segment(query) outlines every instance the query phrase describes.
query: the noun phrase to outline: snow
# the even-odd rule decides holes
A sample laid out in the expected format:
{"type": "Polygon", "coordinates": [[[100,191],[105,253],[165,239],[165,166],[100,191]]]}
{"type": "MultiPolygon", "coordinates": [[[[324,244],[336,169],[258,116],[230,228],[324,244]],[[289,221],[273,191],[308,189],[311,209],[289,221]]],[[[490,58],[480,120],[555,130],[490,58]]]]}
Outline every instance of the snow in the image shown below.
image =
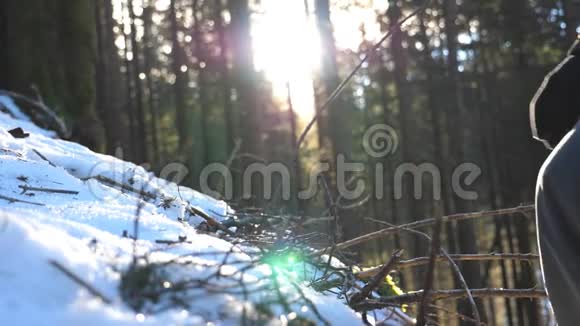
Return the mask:
{"type": "MultiPolygon", "coordinates": [[[[199,232],[193,227],[203,221],[200,217],[190,217],[186,210],[189,204],[219,221],[234,213],[227,204],[187,188],[159,179],[143,168],[110,156],[99,154],[73,142],[57,139],[54,132],[37,127],[18,108],[10,98],[0,95],[0,103],[8,112],[0,112],[0,181],[0,261],[0,325],[26,324],[41,325],[195,325],[210,323],[218,325],[239,325],[243,306],[250,313],[255,310],[254,304],[265,298],[258,292],[245,299],[240,294],[210,293],[201,288],[190,292],[190,307],[186,310],[177,306],[154,314],[137,314],[122,300],[119,288],[121,273],[131,265],[134,254],[147,256],[150,264],[188,258],[197,264],[169,264],[165,270],[168,281],[181,277],[202,278],[216,272],[219,267],[223,275],[240,273],[241,266],[253,260],[248,253],[257,250],[248,246],[243,248],[213,235],[199,232]],[[104,303],[52,265],[51,261],[58,262],[111,300],[111,304],[104,303]],[[154,194],[155,199],[146,201],[139,194],[101,182],[99,177],[154,194]],[[19,139],[12,137],[7,131],[20,126],[30,137],[19,139]],[[59,193],[22,189],[23,186],[74,191],[75,193],[59,193]],[[132,241],[136,211],[140,205],[138,241],[132,241]],[[187,241],[169,247],[155,240],[176,240],[185,237],[187,241]],[[13,202],[7,198],[17,199],[25,202],[13,202]],[[233,254],[225,256],[231,250],[233,254]]],[[[362,325],[360,317],[335,295],[318,293],[302,285],[303,292],[323,317],[333,325],[362,325]]],[[[268,266],[259,265],[243,273],[243,281],[256,286],[270,282],[272,272],[268,266]]],[[[299,315],[317,322],[315,314],[304,304],[292,307],[299,315]]],[[[283,324],[294,314],[284,315],[280,307],[271,323],[283,324]]],[[[296,290],[287,286],[282,288],[289,297],[296,294],[296,290]]]]}
{"type": "Polygon", "coordinates": [[[22,113],[11,97],[4,95],[0,95],[0,105],[5,108],[10,115],[16,119],[22,121],[30,121],[30,118],[26,115],[22,113]]]}
{"type": "Polygon", "coordinates": [[[31,132],[39,135],[43,135],[50,138],[54,138],[56,135],[55,131],[51,131],[40,128],[33,123],[32,123],[30,118],[20,111],[12,98],[5,95],[0,95],[0,128],[5,128],[5,130],[9,130],[13,129],[17,127],[21,127],[28,132],[31,132]]]}

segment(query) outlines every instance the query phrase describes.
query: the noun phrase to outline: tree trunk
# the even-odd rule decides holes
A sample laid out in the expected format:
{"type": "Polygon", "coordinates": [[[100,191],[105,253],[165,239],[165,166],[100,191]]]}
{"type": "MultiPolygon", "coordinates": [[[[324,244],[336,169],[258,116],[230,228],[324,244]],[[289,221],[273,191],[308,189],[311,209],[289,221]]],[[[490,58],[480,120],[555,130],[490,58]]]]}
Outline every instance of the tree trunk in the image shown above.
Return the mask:
{"type": "MultiPolygon", "coordinates": [[[[407,80],[408,66],[407,55],[403,47],[403,32],[397,22],[401,18],[402,10],[400,1],[391,1],[387,13],[389,20],[389,27],[393,31],[390,40],[390,49],[392,53],[393,67],[393,73],[395,88],[395,92],[398,103],[399,113],[399,133],[400,139],[399,144],[401,161],[405,163],[413,163],[411,134],[408,127],[412,126],[411,118],[412,102],[410,96],[409,84],[407,80]]],[[[399,208],[398,215],[402,212],[407,216],[406,222],[418,217],[418,208],[414,199],[413,183],[408,175],[402,179],[401,185],[393,185],[400,188],[402,196],[400,199],[394,198],[399,208]]],[[[428,247],[423,241],[410,244],[413,255],[418,256],[424,255],[428,247]]],[[[424,283],[424,277],[423,273],[419,272],[414,275],[414,282],[418,285],[424,283]]]]}
{"type": "Polygon", "coordinates": [[[193,36],[195,47],[195,55],[197,59],[198,87],[197,86],[199,104],[201,109],[200,112],[201,116],[200,119],[202,143],[203,143],[203,156],[200,160],[203,166],[211,162],[210,152],[211,148],[210,140],[208,131],[209,129],[209,106],[210,106],[207,95],[208,89],[206,70],[203,65],[206,65],[207,57],[205,53],[205,45],[203,41],[203,36],[200,27],[200,20],[203,15],[203,2],[200,4],[198,0],[194,0],[192,5],[193,19],[193,36]]]}
{"type": "Polygon", "coordinates": [[[155,166],[159,167],[161,163],[158,133],[159,109],[155,99],[156,90],[153,79],[152,72],[154,59],[154,55],[151,44],[151,32],[152,16],[154,8],[149,2],[143,10],[143,41],[144,49],[143,54],[147,94],[149,125],[150,137],[151,139],[152,159],[155,166]]]}
{"type": "MultiPolygon", "coordinates": [[[[327,121],[326,114],[320,111],[320,106],[324,99],[322,98],[324,94],[323,90],[324,90],[319,79],[320,76],[313,76],[312,85],[314,101],[315,112],[320,118],[316,122],[317,142],[318,148],[321,153],[324,151],[327,140],[328,134],[327,121]]],[[[308,0],[303,1],[304,12],[306,19],[306,23],[310,24],[311,15],[310,8],[308,0]]]]}
{"type": "Polygon", "coordinates": [[[70,0],[52,1],[32,0],[24,2],[15,0],[4,0],[2,4],[2,51],[3,60],[0,64],[0,86],[35,97],[33,86],[38,89],[47,105],[64,113],[72,125],[74,139],[96,150],[102,150],[105,141],[101,123],[95,108],[96,80],[95,75],[96,45],[94,5],[89,0],[70,0]]]}
{"type": "Polygon", "coordinates": [[[175,99],[176,123],[179,145],[178,153],[183,157],[187,157],[187,153],[189,153],[192,142],[188,139],[188,116],[186,113],[186,102],[185,93],[187,81],[187,77],[182,70],[182,66],[185,66],[185,59],[183,50],[179,42],[178,35],[179,28],[176,13],[176,0],[171,0],[169,9],[170,28],[172,47],[172,53],[171,64],[173,72],[175,76],[175,85],[174,83],[173,88],[175,99]]]}
{"type": "MultiPolygon", "coordinates": [[[[236,91],[236,104],[240,119],[241,152],[259,157],[263,157],[263,150],[262,127],[261,120],[264,114],[258,90],[258,77],[254,69],[251,30],[251,17],[248,0],[228,0],[228,8],[231,18],[230,28],[231,34],[231,48],[233,64],[232,75],[236,91]]],[[[261,189],[257,182],[252,182],[251,194],[244,194],[244,195],[253,197],[246,200],[247,204],[252,205],[256,205],[261,203],[260,195],[261,189]]],[[[249,158],[241,160],[242,171],[255,160],[249,158]]]]}
{"type": "Polygon", "coordinates": [[[143,163],[147,161],[148,157],[146,140],[147,130],[146,131],[145,117],[143,89],[140,76],[141,72],[140,59],[140,51],[137,39],[137,34],[135,21],[136,17],[133,5],[133,0],[128,0],[128,8],[130,19],[130,24],[131,30],[130,35],[131,47],[131,51],[133,55],[132,61],[133,73],[132,75],[135,92],[135,101],[137,129],[136,132],[137,140],[136,138],[137,154],[136,158],[139,163],[143,163]]]}
{"type": "MultiPolygon", "coordinates": [[[[129,61],[128,56],[130,45],[125,32],[121,33],[124,42],[123,57],[123,64],[125,69],[125,73],[124,80],[125,78],[126,96],[125,109],[128,114],[129,128],[129,159],[133,161],[138,160],[136,150],[137,152],[137,134],[135,106],[133,101],[134,93],[134,88],[132,84],[132,69],[130,59],[129,61]]],[[[124,30],[125,21],[121,26],[121,30],[124,30]]]]}
{"type": "MultiPolygon", "coordinates": [[[[475,46],[476,53],[479,53],[479,60],[482,64],[476,65],[475,70],[481,72],[481,76],[477,79],[480,98],[479,97],[480,106],[479,110],[481,126],[480,127],[483,156],[485,167],[489,172],[489,196],[491,203],[491,209],[497,209],[503,207],[498,177],[497,156],[493,149],[497,147],[497,142],[495,138],[495,128],[493,122],[493,118],[498,110],[499,104],[497,100],[497,95],[492,85],[493,79],[496,74],[492,72],[486,55],[484,46],[475,46]]],[[[501,217],[494,217],[494,240],[490,252],[506,252],[503,238],[501,217]]],[[[508,267],[505,261],[499,261],[501,273],[501,288],[510,288],[508,277],[508,267]]],[[[512,303],[509,298],[504,298],[502,301],[506,310],[507,326],[514,326],[512,303]]],[[[495,287],[494,283],[488,286],[495,287]]]]}
{"type": "MultiPolygon", "coordinates": [[[[532,10],[527,0],[513,0],[502,4],[502,10],[505,14],[506,21],[507,35],[513,46],[512,55],[513,60],[512,73],[516,81],[523,81],[513,86],[513,101],[514,107],[527,107],[531,95],[529,83],[530,78],[528,73],[530,66],[526,48],[526,27],[535,25],[536,21],[524,14],[532,10]]],[[[528,165],[513,169],[522,159],[532,161],[531,148],[520,146],[513,149],[510,156],[504,153],[503,158],[506,173],[503,179],[510,184],[523,190],[535,177],[537,173],[528,165]]],[[[509,241],[517,241],[517,249],[524,253],[530,252],[531,248],[530,237],[530,227],[528,219],[519,219],[507,225],[507,231],[511,233],[511,226],[515,226],[515,232],[509,241]]],[[[520,324],[535,326],[540,324],[538,302],[534,300],[518,299],[516,302],[519,316],[518,320],[520,324]]],[[[515,110],[507,111],[505,119],[509,124],[510,129],[506,129],[506,134],[514,139],[529,139],[527,121],[522,121],[519,117],[519,112],[515,110]]],[[[536,282],[530,265],[520,265],[516,285],[523,288],[535,286],[536,282]]],[[[502,196],[510,206],[528,199],[523,197],[522,193],[505,190],[502,196]]],[[[514,274],[517,269],[514,265],[514,274]]]]}
{"type": "Polygon", "coordinates": [[[218,36],[219,50],[218,61],[221,87],[222,91],[224,113],[226,148],[226,155],[230,155],[234,148],[235,138],[236,137],[234,113],[232,111],[232,97],[230,76],[230,72],[228,66],[228,60],[227,56],[228,52],[228,46],[223,18],[222,15],[224,10],[222,0],[216,0],[214,3],[214,21],[218,36]]]}
{"type": "Polygon", "coordinates": [[[107,101],[109,97],[105,79],[109,76],[105,73],[106,65],[106,56],[104,48],[104,30],[106,27],[103,22],[102,10],[100,1],[94,1],[94,7],[97,48],[96,73],[96,100],[95,105],[103,123],[105,128],[106,152],[111,155],[114,141],[111,132],[118,129],[110,129],[109,108],[107,101]]]}
{"type": "MultiPolygon", "coordinates": [[[[399,225],[396,199],[394,200],[392,180],[388,177],[394,172],[394,167],[392,163],[392,156],[386,155],[382,160],[384,171],[391,171],[384,176],[383,185],[384,190],[383,205],[386,209],[385,214],[390,218],[389,222],[395,225],[399,225]]],[[[387,125],[392,125],[395,118],[393,113],[389,105],[387,89],[388,85],[388,71],[385,64],[384,53],[378,53],[379,74],[380,100],[382,111],[382,122],[387,125]]],[[[393,246],[397,249],[403,248],[401,245],[400,235],[396,232],[393,236],[393,246]]]]}
{"type": "MultiPolygon", "coordinates": [[[[423,11],[419,16],[419,38],[423,46],[423,63],[425,67],[427,88],[426,93],[429,110],[433,128],[434,150],[435,160],[440,168],[442,176],[449,176],[448,162],[446,158],[449,157],[449,146],[444,135],[444,130],[447,130],[446,126],[447,118],[444,110],[441,110],[441,106],[437,106],[434,100],[438,91],[433,87],[438,84],[433,77],[437,75],[435,68],[435,63],[432,56],[432,51],[427,34],[425,19],[425,14],[423,11]]],[[[441,194],[440,211],[444,214],[449,214],[454,211],[453,195],[450,192],[451,186],[448,182],[448,178],[444,177],[441,184],[441,194]]],[[[455,231],[452,223],[446,223],[447,242],[448,250],[455,252],[456,250],[455,231]]]]}
{"type": "MultiPolygon", "coordinates": [[[[330,161],[334,167],[332,170],[334,177],[331,183],[331,192],[334,196],[338,196],[337,186],[338,178],[338,174],[344,174],[345,171],[338,171],[336,161],[340,154],[346,162],[350,161],[352,146],[352,137],[350,121],[352,121],[352,117],[350,113],[350,109],[346,103],[344,92],[338,96],[330,106],[327,111],[326,117],[322,116],[318,119],[326,119],[326,126],[332,126],[326,130],[322,130],[323,135],[329,137],[331,150],[329,154],[331,158],[327,157],[322,159],[330,161]],[[327,131],[328,135],[324,135],[327,131]]],[[[320,36],[321,46],[321,76],[324,92],[323,91],[325,101],[338,86],[340,82],[337,63],[337,53],[330,14],[330,7],[329,0],[315,0],[315,11],[317,19],[317,25],[320,36]]],[[[338,212],[341,229],[339,232],[344,239],[349,239],[354,237],[360,233],[361,229],[361,223],[352,216],[346,215],[346,212],[338,212]]],[[[342,176],[346,181],[350,176],[348,175],[342,176]]]]}
{"type": "Polygon", "coordinates": [[[298,194],[301,188],[301,184],[302,178],[301,169],[300,158],[294,150],[297,146],[298,134],[297,128],[296,115],[294,111],[292,100],[292,95],[291,86],[289,82],[286,84],[287,90],[287,107],[290,124],[290,134],[292,150],[291,150],[294,154],[292,158],[294,183],[294,191],[292,195],[295,200],[295,203],[297,214],[304,214],[304,202],[302,199],[298,198],[298,194]]]}
{"type": "MultiPolygon", "coordinates": [[[[322,79],[324,90],[324,99],[328,98],[334,90],[338,87],[340,80],[337,63],[337,52],[330,14],[330,9],[329,0],[315,0],[315,9],[317,20],[317,24],[320,34],[322,51],[321,68],[322,79]]],[[[344,98],[344,91],[334,102],[327,111],[327,123],[333,127],[328,129],[328,136],[330,139],[334,157],[340,154],[344,155],[348,159],[351,155],[352,146],[351,127],[349,123],[350,114],[348,106],[344,98]]]]}
{"type": "Polygon", "coordinates": [[[118,148],[122,148],[128,137],[125,133],[127,120],[122,104],[120,86],[121,72],[117,49],[114,43],[115,36],[113,31],[112,12],[112,5],[110,1],[94,1],[97,30],[97,38],[98,50],[96,76],[97,78],[97,107],[101,113],[101,117],[104,126],[106,141],[106,150],[108,154],[113,155],[118,148]]]}
{"type": "MultiPolygon", "coordinates": [[[[455,20],[458,14],[456,0],[443,0],[444,8],[443,8],[448,52],[447,59],[447,75],[454,99],[450,104],[450,110],[446,117],[456,117],[455,121],[450,121],[450,125],[458,127],[450,129],[450,140],[452,155],[454,162],[454,166],[463,162],[466,158],[466,150],[470,145],[470,140],[466,131],[471,128],[470,118],[466,116],[463,94],[460,77],[458,71],[459,66],[458,61],[458,50],[457,41],[458,33],[455,20]]],[[[464,221],[457,224],[457,233],[460,252],[465,254],[478,252],[478,247],[474,224],[472,221],[464,221]]],[[[461,265],[464,276],[467,283],[471,288],[483,287],[480,266],[477,262],[466,262],[461,265]]],[[[455,196],[455,204],[457,210],[463,212],[470,211],[472,207],[471,203],[461,198],[455,196]]],[[[463,300],[458,303],[458,309],[461,314],[470,315],[472,309],[466,300],[463,300]]],[[[479,312],[485,312],[482,300],[476,300],[477,305],[479,312]]],[[[469,324],[465,321],[461,321],[461,324],[469,324]]],[[[484,320],[485,315],[481,314],[484,320]]]]}

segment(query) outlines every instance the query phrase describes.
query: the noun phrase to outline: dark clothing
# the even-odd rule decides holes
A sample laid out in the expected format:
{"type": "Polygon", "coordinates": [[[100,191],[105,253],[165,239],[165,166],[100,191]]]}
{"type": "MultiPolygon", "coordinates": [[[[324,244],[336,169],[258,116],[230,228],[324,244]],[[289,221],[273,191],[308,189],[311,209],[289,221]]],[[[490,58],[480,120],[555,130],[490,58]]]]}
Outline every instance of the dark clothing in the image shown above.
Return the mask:
{"type": "Polygon", "coordinates": [[[568,51],[568,55],[580,55],[580,40],[577,40],[568,51]]]}
{"type": "Polygon", "coordinates": [[[543,165],[538,178],[536,197],[536,209],[539,247],[541,256],[541,262],[544,279],[556,318],[560,326],[579,325],[580,321],[580,122],[570,131],[556,147],[543,165]]]}
{"type": "Polygon", "coordinates": [[[536,191],[536,207],[538,239],[543,277],[557,321],[562,326],[580,324],[580,124],[578,120],[580,116],[580,45],[578,40],[569,52],[567,57],[547,76],[530,104],[530,117],[533,136],[542,141],[550,148],[556,147],[541,168],[538,179],[536,191]]]}
{"type": "Polygon", "coordinates": [[[548,148],[554,148],[567,132],[573,128],[580,116],[580,42],[577,40],[568,53],[568,55],[554,70],[547,75],[534,97],[530,105],[530,119],[533,137],[543,141],[548,148]]]}

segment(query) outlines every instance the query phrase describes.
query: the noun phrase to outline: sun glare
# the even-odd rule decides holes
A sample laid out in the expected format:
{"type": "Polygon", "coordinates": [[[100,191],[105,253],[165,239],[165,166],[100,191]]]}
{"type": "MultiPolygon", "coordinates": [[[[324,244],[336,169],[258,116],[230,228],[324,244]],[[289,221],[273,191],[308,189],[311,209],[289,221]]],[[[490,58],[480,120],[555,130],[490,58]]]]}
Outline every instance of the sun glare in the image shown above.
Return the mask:
{"type": "Polygon", "coordinates": [[[333,8],[331,14],[333,25],[336,46],[340,49],[348,49],[356,51],[361,43],[363,37],[359,28],[363,25],[366,32],[365,39],[371,41],[377,41],[383,36],[377,21],[377,13],[385,13],[388,7],[388,0],[358,0],[356,5],[350,4],[352,1],[339,0],[332,2],[335,6],[333,8]]]}
{"type": "MultiPolygon", "coordinates": [[[[314,100],[313,79],[320,65],[321,50],[314,6],[314,0],[261,0],[252,10],[252,37],[255,67],[271,82],[274,97],[279,101],[285,101],[290,91],[293,108],[301,120],[308,120],[314,113],[314,100]]],[[[348,49],[356,52],[362,40],[361,26],[365,27],[365,39],[376,42],[382,35],[376,20],[377,13],[386,11],[389,0],[359,0],[355,2],[344,0],[331,0],[331,13],[336,47],[340,50],[348,49]]],[[[128,15],[120,0],[114,0],[114,18],[120,21],[128,15]]],[[[154,0],[155,9],[159,11],[168,11],[170,0],[154,0]]],[[[118,48],[123,50],[125,45],[121,36],[114,41],[118,48]]],[[[128,34],[129,25],[125,23],[124,32],[128,34]]],[[[166,54],[172,51],[168,50],[163,49],[166,54]]],[[[129,51],[128,56],[133,55],[129,51]]]]}
{"type": "Polygon", "coordinates": [[[302,117],[312,114],[314,105],[312,83],[313,72],[318,67],[320,55],[320,49],[315,22],[308,18],[302,1],[263,0],[260,5],[260,14],[254,15],[252,31],[256,70],[263,71],[268,80],[272,83],[274,95],[279,99],[284,99],[287,95],[287,85],[290,86],[294,110],[302,117]]]}
{"type": "MultiPolygon", "coordinates": [[[[294,109],[301,119],[307,119],[314,114],[313,76],[320,64],[320,43],[312,1],[307,1],[309,13],[305,7],[305,1],[273,0],[262,0],[253,17],[252,31],[255,65],[257,70],[263,72],[268,80],[272,83],[274,95],[277,99],[284,100],[287,95],[289,84],[294,109]]],[[[372,41],[381,38],[381,33],[375,17],[378,12],[384,12],[388,5],[386,0],[367,0],[361,1],[355,6],[343,1],[333,1],[332,15],[336,44],[339,49],[357,50],[362,40],[360,26],[364,25],[367,39],[372,41]]]]}

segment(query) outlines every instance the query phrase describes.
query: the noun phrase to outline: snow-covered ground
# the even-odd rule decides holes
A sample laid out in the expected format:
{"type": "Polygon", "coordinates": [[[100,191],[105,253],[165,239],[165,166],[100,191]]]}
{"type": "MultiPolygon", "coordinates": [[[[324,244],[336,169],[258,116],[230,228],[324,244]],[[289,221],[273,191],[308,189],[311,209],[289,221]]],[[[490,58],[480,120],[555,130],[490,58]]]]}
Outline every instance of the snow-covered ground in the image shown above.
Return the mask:
{"type": "MultiPolygon", "coordinates": [[[[190,205],[219,221],[232,212],[227,204],[184,187],[180,187],[157,178],[142,168],[110,156],[95,153],[78,144],[58,139],[53,132],[42,129],[33,124],[8,97],[0,96],[0,138],[0,325],[130,325],[134,324],[171,325],[235,325],[240,323],[243,306],[249,316],[256,310],[255,304],[272,294],[253,293],[246,298],[241,293],[222,293],[201,288],[189,293],[187,310],[177,304],[162,310],[163,301],[159,303],[159,314],[138,314],[122,300],[119,288],[122,273],[130,266],[135,253],[139,256],[147,255],[149,263],[167,262],[172,260],[189,259],[196,264],[168,266],[165,286],[171,287],[171,280],[184,275],[199,280],[215,272],[219,265],[223,275],[240,273],[239,269],[253,259],[247,252],[253,252],[251,247],[241,248],[210,233],[197,232],[193,226],[203,221],[200,217],[190,216],[186,208],[190,205]],[[101,292],[112,303],[105,303],[53,265],[57,262],[101,292]],[[7,131],[19,127],[31,135],[25,138],[15,138],[7,131]],[[146,200],[138,192],[118,188],[119,184],[129,184],[132,189],[154,195],[146,200]],[[138,242],[132,241],[136,213],[139,206],[138,242]],[[175,240],[179,238],[187,240],[170,247],[155,240],[175,240]],[[64,189],[67,193],[52,192],[64,189]]],[[[323,318],[333,325],[362,325],[360,317],[334,295],[318,293],[302,285],[302,291],[323,318]]],[[[298,315],[320,323],[312,308],[302,301],[291,305],[293,312],[289,313],[280,307],[274,309],[270,324],[282,324],[298,315]]],[[[249,287],[271,282],[271,271],[268,266],[260,265],[241,273],[249,287]]],[[[297,294],[295,288],[281,286],[288,299],[297,294]]]]}

